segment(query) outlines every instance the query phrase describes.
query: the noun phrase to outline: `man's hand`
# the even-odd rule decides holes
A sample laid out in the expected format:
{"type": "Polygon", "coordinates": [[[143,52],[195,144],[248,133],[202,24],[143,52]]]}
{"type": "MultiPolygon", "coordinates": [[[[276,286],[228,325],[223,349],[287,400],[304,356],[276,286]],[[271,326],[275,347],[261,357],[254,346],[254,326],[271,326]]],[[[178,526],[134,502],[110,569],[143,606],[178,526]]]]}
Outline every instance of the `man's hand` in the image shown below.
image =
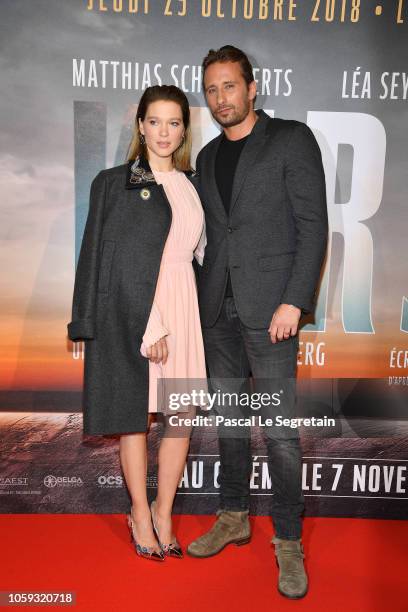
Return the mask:
{"type": "Polygon", "coordinates": [[[166,362],[168,357],[168,351],[166,339],[167,338],[163,337],[157,342],[146,349],[146,355],[149,360],[155,363],[158,363],[162,362],[163,366],[166,362]]]}
{"type": "Polygon", "coordinates": [[[281,304],[276,310],[273,316],[268,330],[272,343],[275,343],[296,335],[301,314],[300,308],[289,304],[281,304]]]}

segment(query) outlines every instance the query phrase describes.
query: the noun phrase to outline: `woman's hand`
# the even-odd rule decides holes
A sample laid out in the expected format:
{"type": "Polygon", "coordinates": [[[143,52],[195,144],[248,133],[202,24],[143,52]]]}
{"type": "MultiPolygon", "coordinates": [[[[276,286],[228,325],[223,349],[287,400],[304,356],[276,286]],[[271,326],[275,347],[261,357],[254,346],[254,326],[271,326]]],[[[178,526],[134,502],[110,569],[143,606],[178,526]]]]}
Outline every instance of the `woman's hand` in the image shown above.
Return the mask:
{"type": "Polygon", "coordinates": [[[158,363],[162,362],[163,366],[166,362],[168,357],[168,349],[166,339],[167,338],[163,337],[154,344],[150,346],[150,347],[146,349],[146,356],[151,362],[158,363]]]}

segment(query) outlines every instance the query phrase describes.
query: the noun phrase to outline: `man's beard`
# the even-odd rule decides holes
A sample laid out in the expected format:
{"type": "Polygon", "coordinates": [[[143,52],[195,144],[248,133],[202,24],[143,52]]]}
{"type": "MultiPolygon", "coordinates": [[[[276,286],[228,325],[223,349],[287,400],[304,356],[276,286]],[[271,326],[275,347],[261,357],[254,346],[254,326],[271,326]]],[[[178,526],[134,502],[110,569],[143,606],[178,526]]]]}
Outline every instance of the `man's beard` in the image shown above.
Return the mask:
{"type": "Polygon", "coordinates": [[[224,128],[232,127],[239,124],[243,122],[249,113],[250,109],[250,105],[249,100],[247,100],[243,109],[241,113],[238,113],[235,108],[233,114],[228,118],[224,120],[217,114],[213,114],[214,119],[224,128]]]}

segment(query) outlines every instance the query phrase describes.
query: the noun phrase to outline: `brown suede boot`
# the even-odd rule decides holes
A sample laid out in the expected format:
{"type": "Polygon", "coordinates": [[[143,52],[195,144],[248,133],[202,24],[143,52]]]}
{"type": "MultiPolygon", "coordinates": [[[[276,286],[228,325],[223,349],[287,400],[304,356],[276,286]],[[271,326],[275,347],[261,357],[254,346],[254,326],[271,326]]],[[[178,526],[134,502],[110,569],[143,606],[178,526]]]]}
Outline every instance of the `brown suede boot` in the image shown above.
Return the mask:
{"type": "Polygon", "coordinates": [[[231,543],[238,545],[246,544],[250,541],[251,533],[248,515],[250,511],[236,511],[218,510],[216,514],[217,518],[212,528],[206,533],[191,543],[187,548],[187,552],[190,556],[203,558],[212,556],[217,554],[227,545],[231,543]]]}
{"type": "Polygon", "coordinates": [[[275,536],[271,542],[275,544],[275,552],[277,563],[279,568],[278,591],[283,595],[292,599],[299,599],[306,595],[308,588],[308,581],[303,562],[304,556],[301,540],[288,540],[280,539],[275,536]]]}

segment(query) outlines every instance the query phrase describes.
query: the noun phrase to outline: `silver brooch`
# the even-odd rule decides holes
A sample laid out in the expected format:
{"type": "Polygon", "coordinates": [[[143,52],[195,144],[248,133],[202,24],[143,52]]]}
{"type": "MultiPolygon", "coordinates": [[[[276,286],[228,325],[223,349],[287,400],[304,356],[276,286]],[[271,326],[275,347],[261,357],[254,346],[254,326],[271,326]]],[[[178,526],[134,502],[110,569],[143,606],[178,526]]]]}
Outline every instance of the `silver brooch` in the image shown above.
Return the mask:
{"type": "Polygon", "coordinates": [[[151,194],[150,190],[146,188],[143,188],[140,192],[141,197],[143,200],[147,200],[150,198],[151,194]]]}
{"type": "Polygon", "coordinates": [[[155,182],[155,178],[152,172],[149,172],[139,166],[140,161],[138,156],[132,165],[131,170],[130,182],[134,184],[139,184],[143,182],[155,182]]]}

